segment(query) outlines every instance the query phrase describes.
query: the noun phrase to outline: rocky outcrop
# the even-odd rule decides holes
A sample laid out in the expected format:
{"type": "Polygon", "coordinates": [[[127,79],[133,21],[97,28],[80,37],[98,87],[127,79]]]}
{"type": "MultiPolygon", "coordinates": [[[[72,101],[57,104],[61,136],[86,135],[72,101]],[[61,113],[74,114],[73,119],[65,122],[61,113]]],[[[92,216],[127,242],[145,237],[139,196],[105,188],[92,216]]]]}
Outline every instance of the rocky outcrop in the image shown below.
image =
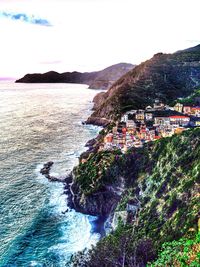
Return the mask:
{"type": "Polygon", "coordinates": [[[40,172],[43,176],[44,174],[46,178],[48,178],[50,173],[51,167],[53,166],[54,162],[52,161],[48,161],[50,162],[45,163],[41,169],[40,172]]]}
{"type": "Polygon", "coordinates": [[[68,184],[73,181],[72,180],[71,174],[69,174],[64,176],[56,177],[51,175],[50,172],[52,167],[54,163],[53,161],[48,161],[50,162],[45,163],[42,168],[41,167],[40,173],[46,177],[50,182],[60,182],[68,184]]]}
{"type": "Polygon", "coordinates": [[[105,95],[106,97],[105,92],[100,92],[102,93],[99,93],[94,97],[93,102],[94,103],[93,110],[94,110],[99,107],[104,100],[105,100],[105,95]]]}
{"type": "Polygon", "coordinates": [[[31,74],[27,74],[22,78],[15,81],[18,83],[73,83],[88,84],[89,88],[96,89],[107,89],[118,79],[123,75],[129,71],[134,68],[134,65],[126,63],[121,63],[114,65],[107,68],[103,70],[94,72],[87,72],[83,73],[74,71],[75,72],[56,73],[58,72],[52,71],[43,74],[39,73],[31,74]]]}
{"type": "Polygon", "coordinates": [[[114,83],[107,92],[97,95],[94,100],[94,112],[89,119],[92,121],[92,118],[105,118],[109,120],[116,119],[124,112],[133,109],[143,108],[148,105],[152,105],[155,98],[159,98],[162,101],[168,104],[178,98],[187,96],[194,92],[194,90],[200,86],[200,45],[193,48],[177,52],[173,54],[168,54],[158,53],[151,59],[139,65],[129,72],[127,73],[114,83]]]}
{"type": "Polygon", "coordinates": [[[84,122],[87,124],[91,124],[99,126],[107,126],[111,121],[105,118],[103,118],[91,116],[92,117],[90,117],[84,122]]]}
{"type": "Polygon", "coordinates": [[[95,147],[99,145],[97,140],[92,146],[92,150],[83,153],[80,158],[80,162],[78,166],[73,169],[72,176],[72,183],[70,186],[69,202],[70,207],[80,212],[96,216],[106,216],[110,215],[115,208],[117,204],[120,200],[124,189],[124,185],[125,181],[120,170],[120,161],[118,161],[118,154],[110,152],[99,152],[95,150],[95,147]],[[85,159],[84,164],[82,161],[83,157],[85,159]]]}
{"type": "Polygon", "coordinates": [[[77,211],[82,213],[91,215],[96,216],[108,216],[116,207],[120,199],[119,195],[113,191],[109,190],[105,188],[99,192],[86,196],[80,192],[79,184],[75,182],[74,181],[70,187],[70,192],[69,196],[68,201],[70,208],[74,208],[77,211]]]}

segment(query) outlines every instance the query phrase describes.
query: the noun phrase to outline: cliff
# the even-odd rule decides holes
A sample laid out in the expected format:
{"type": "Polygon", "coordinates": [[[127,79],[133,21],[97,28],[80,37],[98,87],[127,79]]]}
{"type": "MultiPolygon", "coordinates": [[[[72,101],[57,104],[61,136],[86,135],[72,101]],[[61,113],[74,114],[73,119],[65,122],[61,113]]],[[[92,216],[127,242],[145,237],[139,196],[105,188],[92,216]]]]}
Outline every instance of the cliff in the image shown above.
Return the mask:
{"type": "Polygon", "coordinates": [[[180,97],[186,97],[193,93],[198,86],[200,86],[200,44],[198,46],[171,54],[167,54],[159,53],[155,55],[149,60],[140,64],[123,76],[112,85],[108,91],[98,96],[94,100],[94,106],[95,110],[89,119],[90,123],[94,123],[99,118],[105,118],[109,120],[114,120],[120,116],[124,112],[133,109],[143,108],[148,105],[152,105],[153,101],[157,98],[168,104],[180,97]]]}
{"type": "Polygon", "coordinates": [[[74,71],[75,72],[56,73],[58,72],[52,71],[42,74],[38,73],[32,74],[27,74],[22,78],[18,80],[15,81],[18,83],[73,83],[88,84],[89,88],[96,89],[107,89],[118,79],[123,75],[129,71],[134,68],[134,65],[126,63],[120,63],[111,66],[107,68],[100,71],[92,72],[87,72],[83,73],[74,71]]]}
{"type": "MultiPolygon", "coordinates": [[[[73,184],[71,188],[73,196],[72,202],[79,211],[94,215],[103,215],[107,216],[112,213],[115,218],[119,218],[118,224],[115,223],[114,231],[98,242],[97,246],[90,250],[86,255],[82,252],[75,256],[73,260],[74,266],[99,266],[100,261],[102,266],[145,266],[156,258],[159,250],[164,242],[176,240],[183,237],[194,236],[197,231],[197,225],[200,207],[200,128],[188,130],[179,135],[176,135],[153,142],[145,144],[143,148],[132,148],[125,155],[118,151],[111,152],[107,151],[90,154],[87,162],[79,164],[74,170],[73,184]]],[[[156,266],[171,266],[166,261],[161,265],[153,265],[156,266]]]]}

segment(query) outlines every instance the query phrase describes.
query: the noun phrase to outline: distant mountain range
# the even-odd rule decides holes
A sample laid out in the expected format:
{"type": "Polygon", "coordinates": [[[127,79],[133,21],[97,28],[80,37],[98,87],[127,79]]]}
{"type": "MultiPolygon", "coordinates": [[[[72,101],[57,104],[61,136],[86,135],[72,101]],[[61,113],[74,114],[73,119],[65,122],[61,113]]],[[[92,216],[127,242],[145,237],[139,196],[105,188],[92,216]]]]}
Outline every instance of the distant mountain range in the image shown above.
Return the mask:
{"type": "Polygon", "coordinates": [[[108,121],[117,119],[123,113],[131,109],[136,109],[143,108],[148,105],[152,105],[155,99],[158,98],[165,103],[169,104],[176,99],[180,97],[186,97],[192,94],[196,89],[200,88],[200,45],[170,54],[157,53],[149,60],[142,63],[124,75],[111,86],[107,92],[98,94],[94,97],[94,112],[88,120],[87,123],[101,124],[102,118],[104,123],[106,118],[108,121]]]}
{"type": "Polygon", "coordinates": [[[125,63],[120,63],[111,66],[102,70],[94,72],[84,72],[84,73],[73,71],[75,72],[56,73],[58,72],[52,71],[41,74],[39,73],[31,74],[27,74],[22,78],[15,81],[18,83],[73,83],[88,84],[89,88],[96,89],[107,89],[117,80],[123,75],[134,68],[136,66],[131,64],[125,63]]]}

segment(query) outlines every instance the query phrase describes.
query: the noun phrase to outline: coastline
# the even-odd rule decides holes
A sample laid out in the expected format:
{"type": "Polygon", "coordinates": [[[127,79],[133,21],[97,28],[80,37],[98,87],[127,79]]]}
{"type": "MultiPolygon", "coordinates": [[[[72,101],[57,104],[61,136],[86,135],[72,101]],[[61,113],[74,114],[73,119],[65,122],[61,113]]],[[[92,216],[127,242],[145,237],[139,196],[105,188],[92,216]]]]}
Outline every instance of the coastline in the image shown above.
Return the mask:
{"type": "Polygon", "coordinates": [[[2,158],[1,170],[4,176],[1,193],[4,204],[2,211],[1,222],[8,239],[1,233],[2,242],[1,251],[1,262],[7,264],[30,265],[32,260],[40,264],[46,262],[63,266],[71,254],[95,243],[100,236],[91,234],[92,227],[89,221],[89,217],[73,211],[66,213],[67,207],[66,196],[63,183],[53,183],[39,173],[43,163],[53,160],[55,164],[52,168],[50,175],[61,178],[65,175],[77,164],[80,153],[86,150],[84,146],[87,140],[96,137],[99,128],[91,126],[82,126],[81,121],[87,119],[91,112],[92,105],[91,101],[97,92],[84,87],[63,85],[25,85],[9,83],[1,87],[3,105],[1,109],[4,120],[1,121],[2,130],[1,137],[7,136],[9,142],[2,148],[7,153],[2,158]],[[9,227],[6,222],[8,214],[11,219],[9,227]],[[21,112],[16,114],[15,104],[21,112]],[[26,102],[26,113],[23,107],[26,102]],[[13,113],[13,121],[9,118],[13,113]],[[30,249],[33,253],[30,258],[30,249]],[[9,170],[6,166],[12,166],[9,170]],[[7,188],[5,193],[3,186],[7,188]],[[5,248],[9,245],[10,249],[5,248]]]}
{"type": "Polygon", "coordinates": [[[104,237],[106,234],[105,223],[107,219],[107,217],[102,216],[98,216],[97,218],[93,220],[89,219],[89,221],[92,227],[91,230],[92,235],[94,233],[95,233],[100,235],[100,239],[104,237]]]}
{"type": "MultiPolygon", "coordinates": [[[[108,217],[106,216],[94,216],[90,214],[82,212],[74,206],[73,195],[71,188],[73,184],[73,169],[80,164],[80,159],[86,154],[90,153],[95,150],[94,149],[94,145],[98,144],[99,138],[99,132],[103,129],[102,124],[98,125],[99,124],[81,123],[85,126],[82,127],[91,127],[98,130],[95,137],[91,139],[86,141],[86,142],[83,146],[80,155],[78,156],[79,160],[79,163],[72,167],[66,175],[62,175],[58,177],[51,175],[51,168],[55,162],[51,161],[43,164],[42,168],[40,169],[40,173],[47,179],[51,182],[59,182],[63,184],[63,192],[67,197],[67,208],[66,210],[63,214],[70,211],[72,209],[83,214],[88,215],[88,220],[91,226],[91,230],[90,233],[93,234],[98,234],[99,238],[98,240],[106,236],[106,229],[105,224],[107,223],[108,217]],[[93,218],[91,217],[90,216],[93,216],[93,218]]],[[[92,111],[92,108],[89,110],[92,111]]]]}

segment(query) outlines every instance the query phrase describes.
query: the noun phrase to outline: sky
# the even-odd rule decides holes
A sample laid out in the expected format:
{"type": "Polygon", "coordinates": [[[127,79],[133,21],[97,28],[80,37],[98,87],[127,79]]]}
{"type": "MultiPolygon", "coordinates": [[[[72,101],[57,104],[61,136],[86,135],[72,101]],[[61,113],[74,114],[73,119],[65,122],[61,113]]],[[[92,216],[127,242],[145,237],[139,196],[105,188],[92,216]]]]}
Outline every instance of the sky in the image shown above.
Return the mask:
{"type": "Polygon", "coordinates": [[[200,0],[0,0],[0,77],[10,77],[19,78],[23,76],[27,73],[39,73],[54,70],[59,72],[72,71],[90,71],[99,70],[109,66],[120,62],[124,62],[138,64],[152,57],[154,54],[159,52],[170,53],[196,45],[200,43],[199,17],[200,4],[200,0]]]}

